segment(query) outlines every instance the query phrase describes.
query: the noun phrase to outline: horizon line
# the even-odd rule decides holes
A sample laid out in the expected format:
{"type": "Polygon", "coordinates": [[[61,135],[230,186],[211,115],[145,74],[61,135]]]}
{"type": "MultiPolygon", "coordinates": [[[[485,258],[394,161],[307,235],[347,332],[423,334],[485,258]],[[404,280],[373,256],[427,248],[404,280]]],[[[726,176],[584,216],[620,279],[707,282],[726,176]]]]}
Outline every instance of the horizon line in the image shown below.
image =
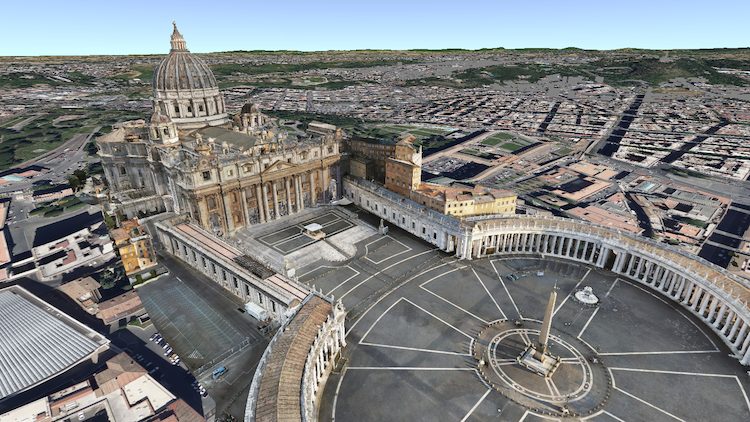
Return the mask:
{"type": "MultiPolygon", "coordinates": [[[[206,54],[253,53],[290,53],[305,54],[347,52],[442,52],[452,51],[477,52],[494,50],[505,51],[546,50],[556,51],[577,50],[587,52],[609,52],[629,50],[636,51],[662,52],[673,51],[699,51],[722,50],[749,50],[750,46],[738,47],[710,47],[688,48],[658,48],[624,47],[604,49],[593,49],[570,46],[561,48],[549,47],[520,47],[516,48],[496,47],[468,48],[455,47],[437,48],[430,48],[384,49],[374,48],[344,49],[312,50],[295,50],[285,49],[267,50],[263,49],[245,50],[228,50],[204,52],[190,52],[194,54],[206,54]]],[[[6,55],[0,54],[0,58],[12,58],[77,57],[150,56],[168,55],[169,51],[163,53],[135,53],[113,54],[104,53],[86,54],[52,54],[30,55],[6,55]]]]}

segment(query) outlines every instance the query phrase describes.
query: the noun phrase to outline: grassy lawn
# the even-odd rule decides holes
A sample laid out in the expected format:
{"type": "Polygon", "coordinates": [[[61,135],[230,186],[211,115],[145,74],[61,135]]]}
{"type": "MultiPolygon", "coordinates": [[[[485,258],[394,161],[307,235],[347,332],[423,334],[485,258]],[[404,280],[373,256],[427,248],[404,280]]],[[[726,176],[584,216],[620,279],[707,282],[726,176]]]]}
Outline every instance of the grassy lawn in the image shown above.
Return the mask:
{"type": "Polygon", "coordinates": [[[513,152],[523,147],[523,146],[513,142],[507,142],[502,145],[499,147],[507,151],[512,152],[513,152]]]}
{"type": "Polygon", "coordinates": [[[482,144],[492,146],[508,141],[514,138],[512,134],[501,132],[492,135],[482,141],[482,144]]]}

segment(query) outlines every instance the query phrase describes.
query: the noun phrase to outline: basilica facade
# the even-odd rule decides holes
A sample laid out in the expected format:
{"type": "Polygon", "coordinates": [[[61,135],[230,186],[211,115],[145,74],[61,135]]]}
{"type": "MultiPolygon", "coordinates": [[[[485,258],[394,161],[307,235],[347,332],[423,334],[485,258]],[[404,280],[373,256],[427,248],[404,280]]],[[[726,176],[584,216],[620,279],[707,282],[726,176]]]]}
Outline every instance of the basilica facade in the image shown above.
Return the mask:
{"type": "Polygon", "coordinates": [[[340,150],[344,135],[338,127],[313,121],[304,132],[282,127],[251,104],[246,104],[236,116],[230,116],[226,110],[224,100],[214,76],[207,64],[187,50],[185,41],[175,25],[171,38],[171,51],[155,69],[153,84],[153,112],[150,118],[117,124],[110,133],[96,139],[110,192],[110,207],[124,217],[141,216],[164,212],[187,214],[204,228],[218,234],[231,235],[238,229],[300,211],[317,203],[335,199],[341,190],[340,150]]]}

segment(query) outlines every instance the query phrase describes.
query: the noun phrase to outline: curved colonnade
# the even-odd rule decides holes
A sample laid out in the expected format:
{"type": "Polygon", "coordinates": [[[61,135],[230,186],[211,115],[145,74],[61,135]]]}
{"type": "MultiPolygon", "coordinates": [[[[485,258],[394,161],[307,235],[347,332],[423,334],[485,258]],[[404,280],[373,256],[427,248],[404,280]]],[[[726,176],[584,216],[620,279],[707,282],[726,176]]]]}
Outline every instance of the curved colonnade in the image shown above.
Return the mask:
{"type": "Polygon", "coordinates": [[[581,221],[554,217],[526,217],[517,216],[506,218],[473,217],[462,221],[465,235],[456,251],[456,257],[467,259],[496,255],[528,254],[554,257],[580,262],[611,271],[647,286],[681,305],[699,318],[721,338],[743,365],[750,365],[750,310],[747,305],[750,294],[750,283],[701,258],[678,249],[651,240],[581,221]]]}
{"type": "Polygon", "coordinates": [[[394,193],[372,182],[349,177],[344,179],[344,194],[360,207],[423,240],[461,259],[471,259],[494,255],[520,254],[550,256],[585,263],[614,272],[645,285],[678,303],[705,322],[723,341],[743,365],[750,365],[750,282],[695,255],[674,247],[643,237],[583,221],[557,217],[529,216],[476,216],[457,220],[394,193]]]}

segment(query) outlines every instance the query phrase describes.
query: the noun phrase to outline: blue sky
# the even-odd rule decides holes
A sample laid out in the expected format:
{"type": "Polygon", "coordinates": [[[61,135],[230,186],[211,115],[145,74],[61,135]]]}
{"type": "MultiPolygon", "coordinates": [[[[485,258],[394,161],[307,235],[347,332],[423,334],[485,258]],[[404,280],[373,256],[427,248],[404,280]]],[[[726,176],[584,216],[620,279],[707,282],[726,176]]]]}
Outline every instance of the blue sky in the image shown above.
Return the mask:
{"type": "Polygon", "coordinates": [[[172,20],[176,20],[192,52],[240,50],[294,50],[448,48],[531,47],[612,49],[626,47],[650,48],[750,47],[750,0],[723,1],[665,0],[593,1],[565,0],[543,1],[497,0],[493,1],[391,0],[366,1],[310,0],[174,1],[56,0],[28,1],[6,1],[0,9],[0,55],[137,54],[168,52],[172,20]]]}

